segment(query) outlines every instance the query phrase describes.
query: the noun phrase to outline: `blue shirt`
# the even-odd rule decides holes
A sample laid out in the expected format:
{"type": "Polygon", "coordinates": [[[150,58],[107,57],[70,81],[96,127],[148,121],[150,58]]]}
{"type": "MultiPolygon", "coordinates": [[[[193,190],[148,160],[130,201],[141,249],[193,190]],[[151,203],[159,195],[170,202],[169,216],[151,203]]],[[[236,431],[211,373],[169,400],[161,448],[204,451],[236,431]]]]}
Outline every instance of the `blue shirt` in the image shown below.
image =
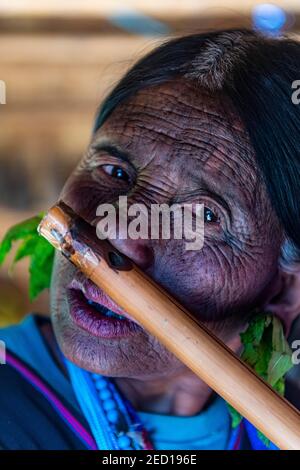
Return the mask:
{"type": "MultiPolygon", "coordinates": [[[[189,417],[182,417],[142,412],[138,413],[149,434],[155,449],[159,450],[176,449],[190,450],[213,449],[226,449],[230,434],[230,426],[231,422],[226,404],[220,397],[216,397],[207,409],[195,416],[189,417]]],[[[53,389],[58,391],[72,407],[81,413],[70,382],[57,365],[38,327],[37,318],[33,315],[28,315],[21,324],[0,330],[0,340],[4,341],[7,348],[26,363],[51,385],[53,389]]]]}

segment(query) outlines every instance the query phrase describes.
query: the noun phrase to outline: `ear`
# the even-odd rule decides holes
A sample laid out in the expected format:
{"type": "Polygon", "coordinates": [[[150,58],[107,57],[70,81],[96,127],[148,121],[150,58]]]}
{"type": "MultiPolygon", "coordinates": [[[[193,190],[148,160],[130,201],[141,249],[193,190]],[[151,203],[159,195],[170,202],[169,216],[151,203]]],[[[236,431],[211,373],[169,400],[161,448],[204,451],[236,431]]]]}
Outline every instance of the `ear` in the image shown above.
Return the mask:
{"type": "Polygon", "coordinates": [[[273,313],[280,318],[284,325],[286,336],[289,334],[293,321],[300,315],[300,265],[298,270],[296,267],[292,272],[288,272],[281,270],[279,273],[279,283],[280,287],[278,292],[272,297],[269,300],[264,307],[265,310],[273,313]]]}

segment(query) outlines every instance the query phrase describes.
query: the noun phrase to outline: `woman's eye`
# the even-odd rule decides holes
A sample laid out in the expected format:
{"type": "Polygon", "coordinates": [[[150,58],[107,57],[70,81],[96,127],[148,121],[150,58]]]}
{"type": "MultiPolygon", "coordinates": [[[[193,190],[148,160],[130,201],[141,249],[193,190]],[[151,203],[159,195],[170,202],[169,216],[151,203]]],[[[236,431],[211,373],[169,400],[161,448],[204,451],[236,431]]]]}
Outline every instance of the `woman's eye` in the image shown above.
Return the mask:
{"type": "Polygon", "coordinates": [[[126,182],[129,182],[129,176],[126,171],[122,168],[118,166],[114,165],[103,165],[102,168],[105,173],[114,178],[116,178],[126,182]]]}
{"type": "Polygon", "coordinates": [[[218,222],[218,218],[214,212],[210,209],[206,207],[204,209],[204,222],[209,223],[214,223],[218,222]]]}

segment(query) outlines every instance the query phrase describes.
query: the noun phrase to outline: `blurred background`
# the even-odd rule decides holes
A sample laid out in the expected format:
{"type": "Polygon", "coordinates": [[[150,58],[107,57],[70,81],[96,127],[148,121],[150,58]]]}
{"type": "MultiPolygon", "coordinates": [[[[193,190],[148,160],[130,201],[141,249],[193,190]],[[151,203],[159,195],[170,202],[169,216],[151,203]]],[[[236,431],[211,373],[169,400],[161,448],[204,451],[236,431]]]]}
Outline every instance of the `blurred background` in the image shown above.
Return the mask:
{"type": "MultiPolygon", "coordinates": [[[[300,28],[300,0],[285,0],[268,3],[245,0],[37,0],[0,0],[0,78],[6,85],[6,104],[0,104],[0,232],[1,239],[9,227],[25,218],[47,209],[56,199],[65,180],[83,153],[88,143],[96,109],[103,98],[129,66],[143,54],[170,36],[204,30],[246,26],[263,30],[266,34],[275,35],[287,31],[295,35],[300,28]]],[[[0,270],[0,326],[18,321],[25,313],[31,311],[48,312],[48,293],[42,294],[33,304],[29,303],[27,291],[28,280],[26,260],[16,267],[12,275],[7,273],[10,258],[0,270]]]]}

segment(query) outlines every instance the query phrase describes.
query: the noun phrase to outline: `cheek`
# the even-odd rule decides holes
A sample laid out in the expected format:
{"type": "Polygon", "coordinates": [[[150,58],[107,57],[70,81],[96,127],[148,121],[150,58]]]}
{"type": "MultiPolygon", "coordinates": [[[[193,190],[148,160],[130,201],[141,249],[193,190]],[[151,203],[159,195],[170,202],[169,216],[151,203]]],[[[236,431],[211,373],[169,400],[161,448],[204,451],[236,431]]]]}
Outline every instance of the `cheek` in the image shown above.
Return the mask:
{"type": "Polygon", "coordinates": [[[54,265],[52,276],[50,294],[51,308],[57,311],[61,310],[61,303],[65,304],[65,290],[66,286],[70,283],[73,276],[76,270],[74,266],[64,257],[58,252],[57,252],[55,256],[55,260],[54,265]]]}
{"type": "Polygon", "coordinates": [[[175,295],[188,309],[202,320],[207,321],[222,318],[225,314],[238,310],[247,312],[254,307],[256,302],[260,301],[260,297],[265,288],[273,278],[277,270],[277,256],[267,257],[263,255],[267,247],[253,248],[241,251],[233,248],[224,243],[220,242],[216,244],[205,245],[201,251],[189,253],[173,249],[172,256],[166,257],[162,256],[159,269],[156,273],[157,280],[175,295]]]}

